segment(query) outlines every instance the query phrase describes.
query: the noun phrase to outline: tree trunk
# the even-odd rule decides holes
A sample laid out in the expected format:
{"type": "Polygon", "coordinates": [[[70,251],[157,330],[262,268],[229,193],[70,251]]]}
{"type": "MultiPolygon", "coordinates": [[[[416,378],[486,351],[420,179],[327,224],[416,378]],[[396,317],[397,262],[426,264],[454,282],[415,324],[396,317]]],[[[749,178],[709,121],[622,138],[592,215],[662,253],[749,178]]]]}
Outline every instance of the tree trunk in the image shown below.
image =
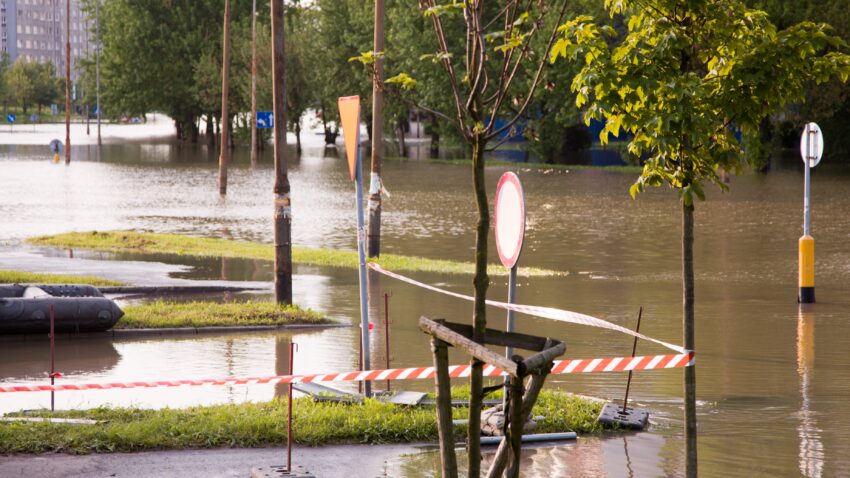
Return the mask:
{"type": "Polygon", "coordinates": [[[221,106],[222,110],[220,127],[221,133],[221,144],[219,166],[219,189],[222,196],[226,195],[227,191],[227,171],[230,159],[229,130],[230,124],[230,118],[228,110],[229,76],[230,36],[230,0],[225,0],[223,35],[222,79],[222,97],[221,106]]]}
{"type": "MultiPolygon", "coordinates": [[[[475,264],[475,275],[473,280],[475,295],[473,315],[473,341],[483,344],[486,325],[486,312],[485,303],[489,282],[487,267],[488,236],[490,228],[489,208],[484,175],[484,156],[485,140],[482,133],[473,133],[472,146],[473,180],[477,209],[479,214],[476,233],[475,264]]],[[[471,363],[468,438],[468,461],[469,477],[480,477],[481,456],[480,452],[481,416],[483,393],[482,362],[472,358],[471,363]]]]}
{"type": "Polygon", "coordinates": [[[257,108],[257,60],[256,37],[257,9],[257,1],[253,0],[252,5],[252,15],[251,44],[252,50],[251,73],[251,116],[250,120],[251,134],[251,149],[250,158],[252,166],[256,166],[258,153],[258,142],[256,122],[257,108]]]}
{"type": "Polygon", "coordinates": [[[302,153],[301,132],[300,119],[299,121],[295,123],[294,132],[295,130],[296,142],[296,151],[299,157],[302,153]]]}
{"type": "Polygon", "coordinates": [[[208,144],[210,149],[214,149],[215,143],[214,122],[212,113],[208,113],[206,116],[206,124],[205,133],[207,137],[208,144]]]}
{"type": "MultiPolygon", "coordinates": [[[[683,330],[684,348],[693,352],[695,345],[694,280],[693,246],[694,240],[694,204],[683,205],[682,252],[683,282],[683,330]]],[[[684,369],[685,419],[686,461],[686,477],[691,478],[697,478],[697,436],[696,397],[696,380],[695,367],[691,366],[684,369]]]]}
{"type": "Polygon", "coordinates": [[[280,2],[273,0],[271,4],[273,95],[273,103],[274,125],[273,129],[275,178],[274,187],[274,245],[275,249],[274,266],[275,301],[280,304],[292,304],[292,262],[290,185],[288,178],[285,154],[286,139],[285,80],[284,5],[280,2]]]}
{"type": "Polygon", "coordinates": [[[431,137],[429,154],[432,159],[435,159],[439,158],[439,148],[440,138],[439,131],[437,125],[436,115],[432,114],[430,116],[430,133],[431,137]]]}
{"type": "Polygon", "coordinates": [[[405,125],[404,121],[400,119],[397,124],[397,132],[398,148],[398,152],[400,157],[406,157],[407,154],[405,138],[405,125]]]}
{"type": "Polygon", "coordinates": [[[383,94],[382,90],[383,74],[384,30],[384,0],[374,0],[374,23],[373,50],[376,54],[373,82],[371,143],[371,173],[368,206],[369,215],[367,233],[368,257],[380,257],[381,218],[382,207],[381,194],[381,165],[383,154],[383,94]]]}

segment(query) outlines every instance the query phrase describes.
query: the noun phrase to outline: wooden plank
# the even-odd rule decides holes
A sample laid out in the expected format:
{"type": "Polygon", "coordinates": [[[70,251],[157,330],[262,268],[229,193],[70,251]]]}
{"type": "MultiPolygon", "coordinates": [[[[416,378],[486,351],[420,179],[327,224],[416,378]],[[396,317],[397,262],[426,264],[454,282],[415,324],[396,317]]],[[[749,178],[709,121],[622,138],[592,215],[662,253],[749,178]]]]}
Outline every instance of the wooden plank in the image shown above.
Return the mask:
{"type": "Polygon", "coordinates": [[[434,359],[435,377],[435,382],[437,394],[437,416],[439,443],[443,478],[457,478],[458,474],[456,455],[454,449],[451,401],[450,379],[448,369],[448,348],[446,343],[432,336],[431,345],[434,359]]]}
{"type": "MultiPolygon", "coordinates": [[[[512,332],[504,332],[497,329],[485,329],[484,343],[486,344],[523,349],[523,350],[537,351],[543,351],[547,338],[512,332]]],[[[443,325],[460,334],[467,338],[471,339],[473,327],[470,325],[447,322],[442,322],[443,325]]]]}
{"type": "Polygon", "coordinates": [[[557,357],[564,354],[566,350],[565,344],[559,341],[555,341],[547,338],[549,346],[544,350],[531,356],[523,361],[524,368],[529,371],[534,370],[545,364],[552,362],[557,357]]]}
{"type": "Polygon", "coordinates": [[[314,401],[347,402],[350,403],[361,403],[365,400],[362,395],[355,393],[340,390],[314,382],[292,383],[293,389],[311,396],[314,401]]]}
{"type": "Polygon", "coordinates": [[[484,345],[471,340],[441,324],[431,320],[425,317],[421,317],[419,323],[421,329],[427,333],[449,344],[463,349],[470,355],[482,362],[498,367],[511,376],[518,376],[518,367],[517,363],[491,351],[484,345]]]}
{"type": "Polygon", "coordinates": [[[407,391],[400,391],[387,398],[383,399],[385,402],[400,405],[414,406],[421,404],[427,395],[427,393],[407,391]]]}

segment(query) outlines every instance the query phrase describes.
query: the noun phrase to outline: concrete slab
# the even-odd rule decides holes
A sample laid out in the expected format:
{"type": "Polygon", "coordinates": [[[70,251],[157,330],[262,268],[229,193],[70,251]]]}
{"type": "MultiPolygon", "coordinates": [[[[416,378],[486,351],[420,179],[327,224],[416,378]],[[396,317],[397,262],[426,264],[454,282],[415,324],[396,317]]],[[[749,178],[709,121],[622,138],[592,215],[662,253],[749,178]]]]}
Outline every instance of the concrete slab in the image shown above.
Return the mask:
{"type": "Polygon", "coordinates": [[[286,466],[280,465],[282,466],[270,466],[251,468],[251,478],[316,478],[316,476],[308,472],[303,466],[297,465],[293,465],[291,470],[287,470],[286,466]]]}

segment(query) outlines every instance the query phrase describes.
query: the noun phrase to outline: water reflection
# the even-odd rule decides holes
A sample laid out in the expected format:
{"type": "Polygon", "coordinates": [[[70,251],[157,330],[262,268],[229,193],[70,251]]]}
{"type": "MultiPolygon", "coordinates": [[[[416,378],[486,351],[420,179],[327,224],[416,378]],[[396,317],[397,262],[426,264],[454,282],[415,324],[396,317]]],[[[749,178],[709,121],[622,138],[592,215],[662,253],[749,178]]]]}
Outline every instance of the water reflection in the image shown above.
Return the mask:
{"type": "MultiPolygon", "coordinates": [[[[79,338],[58,334],[55,349],[55,360],[56,370],[64,375],[97,374],[109,372],[117,365],[121,357],[110,339],[104,338],[79,338]]],[[[47,376],[50,369],[50,343],[47,335],[39,339],[34,339],[30,336],[4,337],[0,343],[0,377],[5,381],[42,380],[47,376]]]]}
{"type": "Polygon", "coordinates": [[[822,430],[818,428],[815,416],[811,409],[811,397],[810,393],[811,379],[814,368],[815,342],[815,318],[810,306],[801,304],[799,310],[797,329],[797,370],[800,381],[800,391],[802,399],[798,415],[800,423],[797,428],[799,439],[799,471],[808,478],[820,478],[823,474],[824,448],[821,439],[822,430]]]}

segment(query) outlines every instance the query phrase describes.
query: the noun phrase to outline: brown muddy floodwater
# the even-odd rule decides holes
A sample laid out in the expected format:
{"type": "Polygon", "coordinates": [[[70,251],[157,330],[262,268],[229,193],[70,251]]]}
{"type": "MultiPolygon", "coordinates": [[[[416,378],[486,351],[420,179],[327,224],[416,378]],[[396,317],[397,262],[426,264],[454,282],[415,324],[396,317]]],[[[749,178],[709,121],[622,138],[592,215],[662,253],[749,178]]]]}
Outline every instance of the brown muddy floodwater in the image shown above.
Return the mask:
{"type": "MultiPolygon", "coordinates": [[[[713,191],[696,209],[696,269],[699,456],[702,476],[850,476],[850,424],[844,411],[850,402],[850,355],[846,351],[850,326],[850,171],[824,161],[813,174],[813,234],[817,242],[817,304],[800,308],[797,303],[797,240],[801,234],[803,177],[800,161],[791,159],[764,175],[733,177],[729,194],[713,191]]],[[[44,251],[20,244],[27,236],[76,230],[139,229],[271,242],[272,169],[268,155],[253,169],[241,150],[236,153],[226,200],[217,195],[217,154],[198,148],[160,144],[77,148],[72,166],[50,163],[42,147],[6,146],[0,149],[0,268],[51,269],[61,259],[67,268],[109,276],[115,261],[156,261],[159,279],[270,281],[270,263],[240,260],[208,260],[93,253],[44,251]]],[[[636,174],[591,170],[536,170],[517,165],[527,198],[528,228],[520,264],[558,270],[558,277],[521,278],[517,302],[579,311],[633,328],[639,306],[644,306],[642,333],[681,344],[680,211],[676,195],[667,189],[651,191],[632,201],[627,191],[636,174]]],[[[289,334],[256,333],[239,335],[60,341],[57,363],[66,383],[283,374],[289,334]]],[[[471,261],[476,215],[468,166],[388,160],[382,176],[392,196],[384,200],[383,252],[471,261]]],[[[607,439],[587,439],[566,447],[534,449],[527,458],[537,471],[528,476],[680,476],[683,469],[681,370],[636,372],[631,394],[637,405],[653,409],[650,432],[607,439]]],[[[293,205],[293,242],[300,246],[355,249],[354,191],[342,159],[317,147],[290,162],[293,205]]],[[[419,315],[469,321],[471,304],[372,275],[373,364],[383,365],[386,352],[383,342],[383,294],[389,294],[392,366],[430,365],[428,341],[416,326],[419,315]]],[[[56,402],[64,409],[109,404],[155,407],[270,399],[276,392],[273,386],[59,393],[56,402]]],[[[297,266],[293,289],[297,303],[355,323],[358,317],[357,274],[352,270],[297,266]]],[[[356,327],[297,333],[296,373],[350,371],[358,364],[356,327]]],[[[520,315],[517,330],[566,340],[570,359],[629,354],[629,336],[520,315]]],[[[0,383],[45,383],[47,341],[0,342],[0,383]]],[[[551,383],[572,392],[613,399],[623,397],[625,374],[553,376],[551,383]]],[[[471,276],[417,273],[414,279],[463,293],[471,292],[471,276]]],[[[47,393],[0,396],[0,412],[48,405],[47,393]]],[[[426,454],[397,462],[395,470],[403,476],[429,476],[434,456],[426,454]]],[[[506,278],[494,277],[489,298],[506,298],[506,278]]],[[[487,169],[490,194],[507,166],[487,169]]],[[[490,325],[502,327],[505,314],[491,308],[490,325]]],[[[429,389],[431,382],[408,382],[393,387],[429,389]]],[[[641,343],[639,353],[666,353],[657,346],[641,343]]],[[[467,359],[453,353],[454,364],[467,359]]]]}

